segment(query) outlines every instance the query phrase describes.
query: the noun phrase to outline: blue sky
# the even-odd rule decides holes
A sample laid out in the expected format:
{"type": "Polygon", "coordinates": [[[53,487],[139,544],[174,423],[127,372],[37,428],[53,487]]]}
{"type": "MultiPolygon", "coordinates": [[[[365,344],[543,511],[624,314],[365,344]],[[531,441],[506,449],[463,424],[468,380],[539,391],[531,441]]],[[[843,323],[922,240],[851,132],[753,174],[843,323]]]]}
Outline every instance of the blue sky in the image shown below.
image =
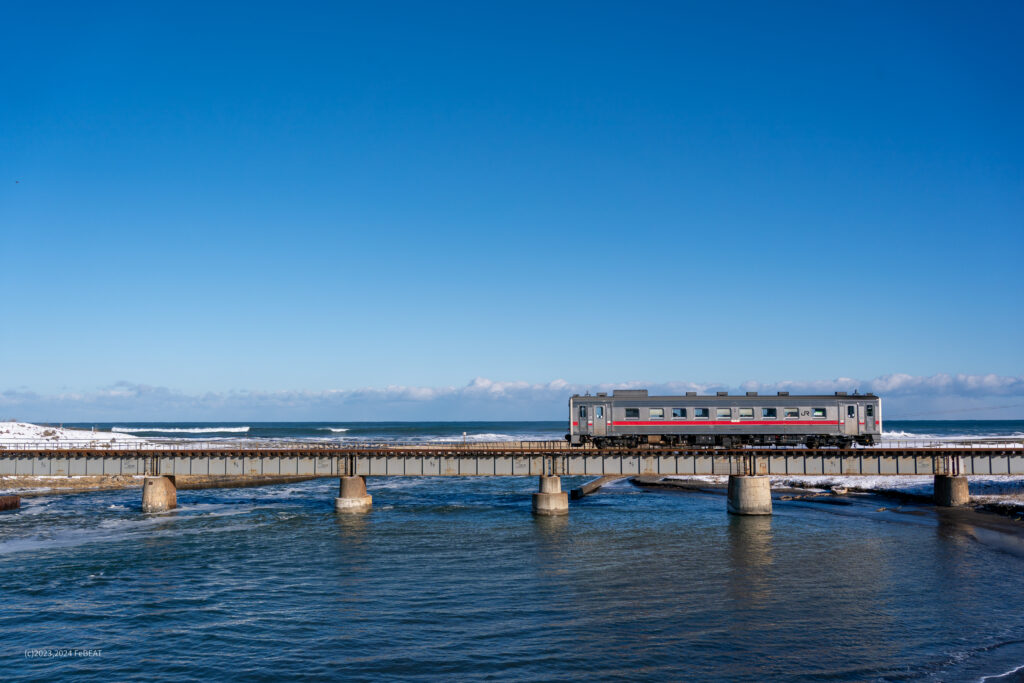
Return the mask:
{"type": "MultiPolygon", "coordinates": [[[[1014,3],[856,3],[759,4],[521,3],[222,4],[26,4],[6,8],[0,35],[0,229],[4,255],[0,272],[0,413],[60,416],[80,410],[71,401],[132,385],[191,399],[195,417],[222,415],[198,397],[211,395],[466,387],[477,378],[542,387],[634,382],[739,386],[744,383],[867,381],[896,374],[925,379],[945,375],[1004,378],[990,405],[1024,404],[1019,388],[1024,217],[1024,70],[1024,6],[1014,3]]],[[[434,417],[476,417],[473,395],[433,405],[434,417]]],[[[119,419],[132,405],[92,405],[90,419],[119,419]]],[[[1024,406],[994,411],[992,417],[1020,417],[1024,406]]],[[[955,407],[959,388],[942,384],[955,407]]]]}

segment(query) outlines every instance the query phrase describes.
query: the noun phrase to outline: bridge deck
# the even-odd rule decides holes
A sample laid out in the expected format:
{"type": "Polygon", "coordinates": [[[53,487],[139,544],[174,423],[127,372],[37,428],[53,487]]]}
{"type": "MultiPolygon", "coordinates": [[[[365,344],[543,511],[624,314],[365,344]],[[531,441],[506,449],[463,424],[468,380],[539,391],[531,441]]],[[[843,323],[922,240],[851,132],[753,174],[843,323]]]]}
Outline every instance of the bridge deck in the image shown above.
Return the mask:
{"type": "Polygon", "coordinates": [[[690,449],[682,448],[594,449],[497,444],[482,448],[475,445],[338,447],[321,446],[190,448],[101,449],[97,448],[72,448],[25,450],[0,450],[0,475],[70,476],[79,475],[285,475],[331,477],[352,474],[375,476],[534,476],[542,474],[593,476],[616,475],[723,475],[748,473],[778,475],[924,475],[956,473],[967,475],[1024,475],[1024,449],[1019,446],[898,448],[806,449],[745,448],[741,449],[690,449]]]}

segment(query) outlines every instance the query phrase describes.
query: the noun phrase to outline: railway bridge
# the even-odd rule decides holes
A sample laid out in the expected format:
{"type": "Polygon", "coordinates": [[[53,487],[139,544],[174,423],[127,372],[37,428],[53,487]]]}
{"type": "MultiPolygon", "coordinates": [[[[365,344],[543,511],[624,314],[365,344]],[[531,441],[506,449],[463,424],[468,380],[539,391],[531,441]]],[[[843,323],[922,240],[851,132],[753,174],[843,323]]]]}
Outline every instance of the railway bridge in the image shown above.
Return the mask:
{"type": "Polygon", "coordinates": [[[531,504],[536,515],[567,514],[569,495],[561,490],[561,476],[591,476],[599,478],[585,493],[610,479],[627,476],[729,475],[727,510],[735,514],[771,514],[770,475],[933,475],[937,505],[961,505],[968,502],[968,477],[983,475],[1024,475],[1024,447],[1021,443],[873,447],[840,449],[772,448],[750,447],[732,449],[643,446],[638,448],[574,448],[563,442],[502,442],[486,444],[451,443],[426,445],[390,443],[341,446],[334,444],[286,443],[269,444],[212,442],[126,443],[98,446],[94,443],[61,442],[57,444],[0,444],[0,475],[70,476],[81,475],[135,475],[143,479],[143,511],[162,511],[176,506],[177,477],[221,477],[233,482],[270,477],[338,477],[341,483],[334,507],[340,512],[361,512],[371,509],[372,497],[366,493],[366,476],[537,476],[540,484],[531,504]]]}

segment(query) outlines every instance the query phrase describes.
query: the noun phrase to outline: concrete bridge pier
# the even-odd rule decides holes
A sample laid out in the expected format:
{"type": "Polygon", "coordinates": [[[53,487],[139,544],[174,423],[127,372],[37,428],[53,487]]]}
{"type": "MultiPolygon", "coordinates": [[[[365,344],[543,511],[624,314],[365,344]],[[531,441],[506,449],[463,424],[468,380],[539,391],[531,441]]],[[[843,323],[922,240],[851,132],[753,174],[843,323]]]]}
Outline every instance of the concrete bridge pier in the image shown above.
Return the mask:
{"type": "Polygon", "coordinates": [[[934,501],[936,505],[948,507],[960,506],[968,504],[970,499],[967,476],[943,475],[934,475],[934,501]]]}
{"type": "Polygon", "coordinates": [[[174,477],[166,476],[157,476],[155,477],[146,477],[143,484],[142,507],[142,512],[163,512],[177,507],[176,496],[176,488],[174,477]]]}
{"type": "Polygon", "coordinates": [[[730,475],[728,481],[727,508],[728,513],[738,515],[772,515],[772,506],[770,480],[768,476],[730,475]]]}
{"type": "Polygon", "coordinates": [[[568,514],[568,493],[561,490],[560,476],[552,476],[540,475],[539,480],[539,491],[532,495],[532,509],[534,514],[543,516],[564,515],[568,514]]]}
{"type": "Polygon", "coordinates": [[[366,493],[365,477],[361,476],[341,476],[339,495],[335,500],[335,511],[344,513],[368,511],[372,506],[372,497],[366,493]]]}

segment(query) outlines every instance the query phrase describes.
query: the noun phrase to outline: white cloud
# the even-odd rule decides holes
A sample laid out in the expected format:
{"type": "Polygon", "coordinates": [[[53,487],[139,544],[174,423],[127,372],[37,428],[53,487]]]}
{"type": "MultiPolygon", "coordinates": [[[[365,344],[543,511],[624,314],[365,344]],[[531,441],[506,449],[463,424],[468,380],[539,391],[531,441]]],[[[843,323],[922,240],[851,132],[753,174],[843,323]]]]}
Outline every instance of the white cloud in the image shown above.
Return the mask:
{"type": "Polygon", "coordinates": [[[883,397],[884,412],[889,419],[904,417],[945,419],[1024,418],[1024,377],[993,375],[938,374],[930,376],[892,374],[865,380],[850,378],[805,381],[783,380],[772,382],[747,381],[734,388],[721,383],[666,382],[656,383],[637,381],[596,384],[573,384],[559,378],[545,383],[497,381],[479,376],[463,386],[420,387],[396,385],[325,391],[262,391],[252,390],[188,394],[163,387],[121,382],[97,391],[45,395],[23,390],[0,391],[0,417],[52,422],[139,420],[181,421],[226,420],[562,420],[570,394],[646,387],[653,394],[712,393],[720,390],[830,394],[836,391],[874,392],[883,397]]]}

